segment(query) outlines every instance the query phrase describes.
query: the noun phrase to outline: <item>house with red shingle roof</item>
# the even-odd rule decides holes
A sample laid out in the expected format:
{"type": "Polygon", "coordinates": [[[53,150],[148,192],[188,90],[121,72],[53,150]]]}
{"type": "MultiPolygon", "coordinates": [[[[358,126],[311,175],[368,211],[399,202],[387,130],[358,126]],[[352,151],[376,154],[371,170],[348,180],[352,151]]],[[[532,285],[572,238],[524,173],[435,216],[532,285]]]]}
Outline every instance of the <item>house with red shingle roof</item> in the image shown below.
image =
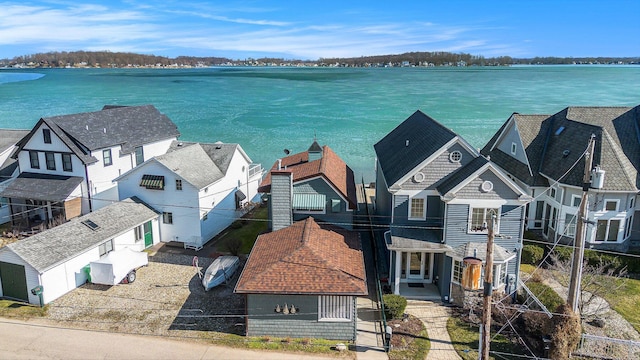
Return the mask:
{"type": "Polygon", "coordinates": [[[357,328],[356,297],[367,295],[367,287],[364,260],[360,245],[359,234],[326,224],[320,226],[313,217],[308,217],[289,226],[273,232],[259,235],[233,292],[246,295],[246,336],[305,337],[346,340],[355,340],[357,328]]]}
{"type": "Polygon", "coordinates": [[[353,171],[328,145],[320,146],[315,140],[307,151],[287,156],[276,161],[259,186],[258,191],[268,194],[270,227],[275,231],[291,223],[290,217],[294,222],[311,216],[320,222],[330,223],[351,230],[353,223],[353,214],[357,207],[356,191],[353,171]],[[284,179],[285,183],[272,185],[279,180],[273,180],[273,173],[290,174],[289,179],[284,179]],[[279,189],[285,193],[285,197],[278,196],[275,189],[279,189]],[[277,220],[283,217],[287,218],[283,224],[277,220]]]}

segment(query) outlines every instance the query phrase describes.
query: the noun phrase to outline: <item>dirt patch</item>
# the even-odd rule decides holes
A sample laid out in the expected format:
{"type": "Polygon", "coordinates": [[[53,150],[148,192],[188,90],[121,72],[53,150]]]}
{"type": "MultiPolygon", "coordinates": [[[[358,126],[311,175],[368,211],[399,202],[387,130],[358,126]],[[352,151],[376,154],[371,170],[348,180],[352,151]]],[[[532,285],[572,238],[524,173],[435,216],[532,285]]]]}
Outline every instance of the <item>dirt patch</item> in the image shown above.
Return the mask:
{"type": "Polygon", "coordinates": [[[135,283],[110,286],[94,284],[86,284],[49,304],[48,319],[73,327],[125,333],[180,336],[185,331],[208,331],[238,334],[244,334],[244,320],[241,315],[244,311],[244,297],[233,293],[241,268],[228,283],[206,292],[201,284],[198,271],[203,273],[214,259],[207,257],[199,257],[197,269],[193,264],[194,257],[190,255],[159,252],[149,258],[149,265],[138,270],[135,283]]]}
{"type": "Polygon", "coordinates": [[[420,333],[424,330],[424,326],[421,320],[414,316],[410,316],[405,320],[399,319],[395,319],[388,322],[388,326],[391,326],[393,333],[391,340],[392,349],[397,350],[403,350],[409,347],[416,339],[421,337],[420,333]]]}

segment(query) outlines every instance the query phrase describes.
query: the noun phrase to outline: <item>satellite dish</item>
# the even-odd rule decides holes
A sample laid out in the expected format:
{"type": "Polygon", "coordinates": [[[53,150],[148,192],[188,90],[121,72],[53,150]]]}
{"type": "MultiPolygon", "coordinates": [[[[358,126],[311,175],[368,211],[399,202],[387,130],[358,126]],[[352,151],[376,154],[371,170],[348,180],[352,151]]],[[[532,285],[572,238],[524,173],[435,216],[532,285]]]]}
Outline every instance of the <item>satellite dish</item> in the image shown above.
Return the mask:
{"type": "Polygon", "coordinates": [[[284,149],[284,153],[287,155],[291,154],[290,153],[290,150],[288,149],[284,149]]]}

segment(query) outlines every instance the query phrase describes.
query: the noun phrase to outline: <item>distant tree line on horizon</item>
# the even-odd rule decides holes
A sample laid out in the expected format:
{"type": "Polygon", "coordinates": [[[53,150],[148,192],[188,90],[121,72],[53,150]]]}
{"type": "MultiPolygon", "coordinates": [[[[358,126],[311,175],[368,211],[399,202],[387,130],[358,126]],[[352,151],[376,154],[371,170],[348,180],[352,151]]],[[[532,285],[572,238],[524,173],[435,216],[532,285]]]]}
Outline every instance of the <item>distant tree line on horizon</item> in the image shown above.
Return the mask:
{"type": "Polygon", "coordinates": [[[234,60],[223,57],[204,57],[182,56],[172,58],[160,56],[131,53],[103,51],[76,51],[72,52],[51,52],[20,56],[9,59],[0,60],[0,66],[12,66],[20,64],[38,67],[76,67],[80,66],[95,67],[115,67],[148,66],[161,67],[182,66],[249,65],[278,65],[282,64],[295,65],[346,66],[360,67],[365,66],[483,66],[493,66],[523,64],[640,64],[640,57],[551,57],[513,58],[509,56],[487,57],[462,53],[440,52],[410,52],[402,54],[388,55],[367,56],[352,58],[321,58],[317,60],[295,60],[279,58],[238,59],[234,60]]]}

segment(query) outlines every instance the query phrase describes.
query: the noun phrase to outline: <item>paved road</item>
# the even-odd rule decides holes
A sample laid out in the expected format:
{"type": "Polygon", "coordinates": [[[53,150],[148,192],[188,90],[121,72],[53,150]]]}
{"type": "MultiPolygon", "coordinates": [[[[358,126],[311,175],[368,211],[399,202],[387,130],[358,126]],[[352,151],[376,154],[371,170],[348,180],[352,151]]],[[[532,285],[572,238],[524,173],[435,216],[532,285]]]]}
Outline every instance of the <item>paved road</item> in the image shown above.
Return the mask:
{"type": "Polygon", "coordinates": [[[183,360],[200,359],[204,360],[211,359],[282,360],[292,359],[315,360],[327,360],[327,357],[315,355],[309,356],[301,354],[288,354],[275,352],[243,350],[186,341],[179,341],[158,337],[115,334],[109,333],[61,328],[56,326],[32,322],[26,322],[0,318],[0,359],[62,359],[67,360],[116,359],[121,360],[134,359],[138,360],[149,359],[178,359],[183,360]]]}

